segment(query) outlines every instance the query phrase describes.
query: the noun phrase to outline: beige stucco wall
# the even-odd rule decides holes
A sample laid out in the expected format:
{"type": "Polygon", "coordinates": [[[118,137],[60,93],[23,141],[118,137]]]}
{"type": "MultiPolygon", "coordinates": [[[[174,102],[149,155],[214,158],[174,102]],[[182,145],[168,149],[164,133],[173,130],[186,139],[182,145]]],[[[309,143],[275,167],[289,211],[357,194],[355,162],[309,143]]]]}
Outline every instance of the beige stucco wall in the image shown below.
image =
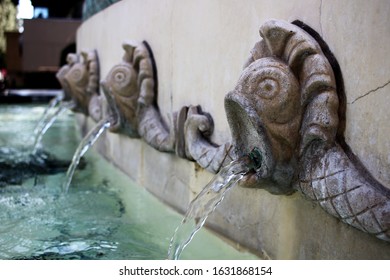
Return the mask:
{"type": "MultiPolygon", "coordinates": [[[[105,77],[112,66],[120,62],[123,52],[121,45],[124,40],[140,41],[146,40],[153,50],[158,70],[158,103],[162,114],[165,118],[185,105],[199,105],[213,116],[215,125],[213,141],[223,143],[231,139],[223,104],[225,94],[233,88],[242,70],[242,66],[255,42],[260,39],[258,31],[261,24],[272,17],[289,21],[300,19],[319,32],[337,57],[343,73],[347,97],[347,119],[346,138],[348,143],[374,176],[390,188],[390,114],[387,109],[390,104],[390,61],[387,56],[390,51],[390,1],[321,1],[213,0],[122,0],[83,23],[77,34],[78,49],[96,49],[99,56],[101,78],[105,77]]],[[[209,220],[212,228],[261,254],[280,259],[344,258],[351,259],[390,258],[390,245],[342,223],[327,214],[319,207],[306,199],[299,193],[286,197],[273,196],[264,191],[234,188],[209,220]]],[[[104,155],[136,181],[166,202],[180,211],[185,211],[190,200],[212,178],[212,174],[198,168],[192,163],[179,158],[172,154],[160,153],[139,140],[108,133],[98,142],[97,147],[104,155]]],[[[85,121],[80,117],[82,126],[92,127],[92,120],[85,121]]]]}

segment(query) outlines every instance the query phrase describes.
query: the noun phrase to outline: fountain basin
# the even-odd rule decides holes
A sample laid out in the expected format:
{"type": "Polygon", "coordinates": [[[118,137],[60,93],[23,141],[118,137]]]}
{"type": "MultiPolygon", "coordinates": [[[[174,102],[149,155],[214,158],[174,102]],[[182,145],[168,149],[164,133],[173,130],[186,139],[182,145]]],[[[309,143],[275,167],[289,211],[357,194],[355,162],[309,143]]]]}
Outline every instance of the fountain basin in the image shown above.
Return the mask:
{"type": "MultiPolygon", "coordinates": [[[[175,228],[181,219],[180,215],[162,203],[145,189],[141,187],[91,149],[85,155],[85,168],[76,171],[70,188],[67,194],[62,193],[61,185],[65,177],[65,172],[45,175],[35,174],[18,184],[0,186],[0,218],[2,222],[0,226],[0,259],[153,259],[165,259],[171,237],[175,228]]],[[[16,105],[1,105],[0,110],[0,139],[2,149],[9,146],[19,150],[26,146],[40,115],[44,112],[45,105],[24,106],[16,105]]],[[[76,125],[74,113],[70,112],[59,117],[43,138],[43,146],[49,150],[51,155],[64,160],[70,160],[80,140],[80,135],[76,125]]],[[[205,229],[183,255],[183,259],[258,259],[255,255],[237,250],[210,232],[205,229]]]]}

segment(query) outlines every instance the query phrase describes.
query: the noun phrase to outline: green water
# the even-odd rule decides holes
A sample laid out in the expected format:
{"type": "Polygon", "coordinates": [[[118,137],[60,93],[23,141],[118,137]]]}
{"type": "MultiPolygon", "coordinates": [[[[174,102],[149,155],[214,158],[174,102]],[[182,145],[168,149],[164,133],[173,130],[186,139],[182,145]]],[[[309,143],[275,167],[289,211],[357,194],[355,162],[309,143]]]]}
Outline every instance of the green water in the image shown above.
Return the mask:
{"type": "MultiPolygon", "coordinates": [[[[81,170],[76,170],[68,193],[64,195],[61,189],[65,176],[65,171],[52,174],[29,174],[20,183],[4,184],[0,188],[0,259],[138,259],[166,259],[170,240],[175,229],[181,221],[182,217],[162,203],[143,188],[135,184],[126,176],[107,162],[91,148],[85,155],[85,167],[81,170]]],[[[0,149],[28,150],[34,141],[32,133],[46,105],[36,106],[0,106],[0,149]]],[[[77,131],[73,113],[68,112],[60,116],[43,138],[43,148],[59,159],[70,161],[81,139],[77,131]]],[[[181,255],[181,259],[256,259],[257,257],[246,252],[239,252],[205,229],[202,229],[181,255]]]]}

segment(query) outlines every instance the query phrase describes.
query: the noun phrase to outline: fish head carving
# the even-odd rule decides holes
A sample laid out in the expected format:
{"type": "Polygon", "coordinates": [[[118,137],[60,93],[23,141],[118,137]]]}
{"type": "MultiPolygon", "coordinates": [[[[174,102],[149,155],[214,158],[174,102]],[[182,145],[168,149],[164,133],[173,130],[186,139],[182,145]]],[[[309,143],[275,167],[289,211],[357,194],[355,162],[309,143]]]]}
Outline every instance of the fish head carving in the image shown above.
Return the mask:
{"type": "MultiPolygon", "coordinates": [[[[71,65],[64,75],[62,84],[65,92],[68,92],[75,104],[73,111],[82,113],[89,116],[90,99],[95,95],[98,95],[98,79],[99,73],[97,55],[96,51],[82,51],[78,57],[79,58],[76,63],[73,56],[68,56],[68,65],[71,65]]],[[[93,110],[94,119],[98,118],[101,114],[99,105],[97,108],[95,103],[93,110]]]]}
{"type": "MultiPolygon", "coordinates": [[[[294,156],[299,137],[299,132],[301,120],[301,113],[299,83],[287,65],[275,58],[262,58],[249,65],[243,72],[235,89],[226,96],[225,107],[232,132],[235,152],[238,156],[246,155],[255,147],[259,149],[262,155],[262,162],[261,167],[248,177],[253,176],[259,184],[276,183],[287,188],[293,174],[294,156]]],[[[275,193],[279,190],[270,190],[275,193]]]]}
{"type": "Polygon", "coordinates": [[[155,105],[156,98],[155,83],[155,77],[152,60],[152,54],[146,42],[128,42],[123,43],[124,54],[121,62],[112,67],[105,79],[101,83],[105,95],[107,100],[109,114],[111,114],[112,123],[110,128],[111,132],[122,133],[135,138],[140,137],[139,129],[140,123],[146,112],[155,105]]]}
{"type": "Polygon", "coordinates": [[[234,154],[238,158],[248,153],[256,146],[262,154],[262,162],[261,167],[246,176],[242,182],[243,186],[263,188],[274,194],[287,194],[293,192],[292,183],[297,177],[299,159],[308,147],[315,142],[320,142],[324,145],[330,145],[334,144],[338,123],[338,100],[332,68],[315,40],[303,30],[287,22],[270,20],[261,27],[260,32],[263,39],[256,44],[234,90],[225,96],[225,109],[232,134],[234,154]]]}
{"type": "Polygon", "coordinates": [[[74,111],[83,113],[87,112],[83,105],[86,103],[85,90],[88,84],[88,72],[86,66],[82,63],[78,63],[74,64],[67,74],[65,76],[65,81],[71,93],[72,97],[76,104],[74,111]]]}
{"type": "Polygon", "coordinates": [[[111,125],[110,130],[113,132],[123,132],[127,134],[131,137],[138,137],[137,103],[139,95],[138,74],[132,63],[131,64],[132,58],[133,48],[126,44],[124,44],[125,55],[122,62],[112,67],[106,77],[101,83],[103,91],[106,97],[109,113],[111,116],[111,125]]]}
{"type": "Polygon", "coordinates": [[[67,56],[67,63],[61,67],[57,73],[56,72],[56,77],[60,84],[63,90],[64,94],[63,101],[68,101],[72,100],[72,94],[68,84],[66,80],[65,79],[66,74],[68,73],[75,63],[76,64],[79,60],[79,55],[75,53],[69,53],[67,56]]]}

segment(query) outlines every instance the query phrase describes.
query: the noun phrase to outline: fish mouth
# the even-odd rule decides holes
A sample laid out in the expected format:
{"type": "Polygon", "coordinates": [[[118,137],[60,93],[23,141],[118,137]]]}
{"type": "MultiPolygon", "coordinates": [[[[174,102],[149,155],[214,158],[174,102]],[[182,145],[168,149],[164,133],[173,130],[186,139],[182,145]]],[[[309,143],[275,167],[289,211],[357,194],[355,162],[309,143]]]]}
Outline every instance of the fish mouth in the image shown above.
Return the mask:
{"type": "Polygon", "coordinates": [[[120,116],[119,109],[115,101],[115,99],[107,85],[106,81],[102,81],[101,84],[102,89],[107,101],[107,113],[110,124],[109,130],[115,133],[120,132],[121,128],[121,120],[120,116]]]}
{"type": "Polygon", "coordinates": [[[260,155],[260,159],[255,165],[244,177],[240,182],[240,186],[250,188],[259,188],[264,189],[273,194],[289,194],[293,192],[289,184],[278,178],[283,177],[284,167],[280,168],[273,155],[272,148],[265,129],[264,123],[254,107],[253,102],[235,90],[226,95],[225,100],[225,109],[229,126],[232,134],[233,156],[235,160],[246,156],[254,150],[260,155]]]}
{"type": "Polygon", "coordinates": [[[255,175],[259,179],[265,179],[270,177],[275,164],[274,158],[272,154],[271,146],[267,138],[264,126],[262,121],[255,109],[249,100],[235,91],[232,91],[225,96],[225,109],[229,126],[232,134],[233,156],[237,159],[245,156],[251,153],[255,148],[261,155],[261,160],[259,163],[257,168],[253,168],[246,176],[251,176],[255,175]]]}

